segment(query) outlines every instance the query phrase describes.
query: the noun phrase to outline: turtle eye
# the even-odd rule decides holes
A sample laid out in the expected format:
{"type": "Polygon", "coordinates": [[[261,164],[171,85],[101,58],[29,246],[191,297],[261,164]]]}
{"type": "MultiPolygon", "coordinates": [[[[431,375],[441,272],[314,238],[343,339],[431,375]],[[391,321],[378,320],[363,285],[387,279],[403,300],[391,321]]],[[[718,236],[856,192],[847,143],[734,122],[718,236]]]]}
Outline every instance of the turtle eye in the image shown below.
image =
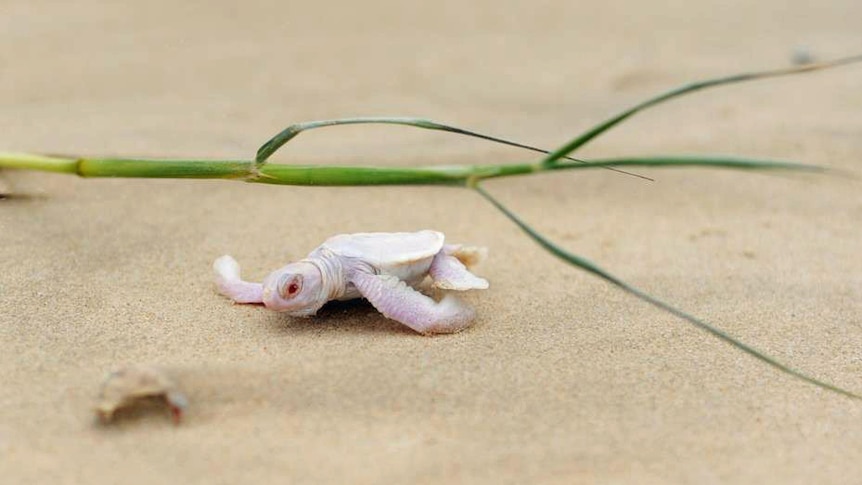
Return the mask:
{"type": "Polygon", "coordinates": [[[300,292],[302,285],[302,275],[286,275],[279,284],[279,294],[285,299],[290,299],[300,292]]]}

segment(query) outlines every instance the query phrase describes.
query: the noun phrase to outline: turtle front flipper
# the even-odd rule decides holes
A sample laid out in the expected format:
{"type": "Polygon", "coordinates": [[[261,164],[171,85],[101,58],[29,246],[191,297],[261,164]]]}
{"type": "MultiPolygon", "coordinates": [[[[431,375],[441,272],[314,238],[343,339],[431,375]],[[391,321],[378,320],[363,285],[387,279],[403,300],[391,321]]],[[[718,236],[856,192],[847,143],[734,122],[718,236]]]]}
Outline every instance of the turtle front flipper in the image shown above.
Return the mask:
{"type": "Polygon", "coordinates": [[[488,281],[471,273],[464,264],[454,253],[454,251],[450,252],[448,247],[436,254],[429,269],[429,273],[432,279],[434,287],[446,290],[455,290],[462,291],[476,289],[487,289],[489,285],[488,281]]]}
{"type": "Polygon", "coordinates": [[[263,291],[262,284],[243,281],[240,276],[240,267],[236,260],[230,256],[226,255],[215,260],[213,264],[213,268],[216,274],[216,283],[219,293],[231,299],[237,303],[263,303],[263,291]]]}
{"type": "Polygon", "coordinates": [[[397,321],[422,334],[445,333],[455,333],[469,326],[475,315],[474,311],[456,298],[448,295],[438,302],[418,292],[393,275],[377,274],[361,271],[355,271],[350,279],[359,292],[379,311],[386,317],[397,321]]]}

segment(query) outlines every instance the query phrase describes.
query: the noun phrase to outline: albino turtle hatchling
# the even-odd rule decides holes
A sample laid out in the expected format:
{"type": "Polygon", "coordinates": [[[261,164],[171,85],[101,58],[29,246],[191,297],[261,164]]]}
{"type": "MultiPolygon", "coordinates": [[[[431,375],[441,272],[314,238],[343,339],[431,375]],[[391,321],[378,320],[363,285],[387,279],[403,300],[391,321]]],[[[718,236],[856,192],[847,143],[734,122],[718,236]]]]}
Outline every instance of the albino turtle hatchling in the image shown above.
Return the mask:
{"type": "Polygon", "coordinates": [[[170,409],[174,422],[179,423],[185,410],[188,406],[188,399],[177,387],[173,380],[168,377],[159,369],[147,366],[130,366],[118,370],[111,373],[103,384],[96,409],[99,418],[106,423],[111,421],[116,411],[122,408],[130,407],[143,400],[154,398],[162,398],[170,409]]]}
{"type": "Polygon", "coordinates": [[[425,230],[411,233],[362,233],[339,235],[328,239],[304,259],[287,265],[273,272],[261,283],[241,281],[239,264],[231,256],[222,256],[215,261],[216,283],[220,293],[238,303],[263,303],[267,308],[297,316],[313,316],[326,302],[364,297],[382,314],[423,334],[456,332],[468,326],[474,317],[474,311],[452,295],[446,295],[439,303],[415,289],[428,275],[433,280],[432,286],[440,289],[461,291],[488,288],[488,281],[469,272],[467,267],[476,264],[485,257],[487,250],[483,248],[444,244],[444,234],[435,231],[425,230]]]}

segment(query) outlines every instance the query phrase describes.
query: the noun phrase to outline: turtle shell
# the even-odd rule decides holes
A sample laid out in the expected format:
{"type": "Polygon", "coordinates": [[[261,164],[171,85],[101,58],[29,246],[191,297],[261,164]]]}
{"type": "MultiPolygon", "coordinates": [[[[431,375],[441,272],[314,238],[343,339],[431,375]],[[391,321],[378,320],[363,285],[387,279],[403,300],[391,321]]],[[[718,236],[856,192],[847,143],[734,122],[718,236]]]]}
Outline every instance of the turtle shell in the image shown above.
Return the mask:
{"type": "Polygon", "coordinates": [[[444,242],[444,235],[440,232],[429,230],[407,233],[359,233],[334,236],[325,241],[322,246],[337,255],[352,258],[358,258],[378,268],[384,268],[422,262],[431,259],[442,249],[444,242]]]}

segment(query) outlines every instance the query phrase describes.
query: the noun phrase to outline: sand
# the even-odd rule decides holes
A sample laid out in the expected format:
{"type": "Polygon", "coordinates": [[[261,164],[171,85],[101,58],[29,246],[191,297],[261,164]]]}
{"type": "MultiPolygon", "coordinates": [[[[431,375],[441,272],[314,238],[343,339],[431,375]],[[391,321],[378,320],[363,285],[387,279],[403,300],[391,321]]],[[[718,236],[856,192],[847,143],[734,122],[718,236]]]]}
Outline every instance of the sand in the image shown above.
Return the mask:
{"type": "MultiPolygon", "coordinates": [[[[548,256],[477,195],[448,188],[289,188],[216,181],[78,179],[70,176],[4,171],[0,206],[0,474],[3,483],[855,483],[862,474],[862,404],[790,378],[696,329],[548,256]],[[422,230],[442,230],[450,240],[488,246],[491,258],[476,271],[491,281],[491,289],[466,296],[480,316],[472,328],[454,336],[419,337],[360,303],[330,306],[316,319],[297,319],[227,302],[212,290],[210,263],[228,252],[256,279],[338,232],[422,230]],[[192,407],[179,427],[158,407],[131,412],[109,427],[95,425],[93,409],[100,382],[109,370],[128,363],[163,366],[188,393],[192,407]]],[[[423,2],[158,2],[5,2],[0,8],[0,147],[5,150],[76,154],[247,158],[271,135],[292,122],[361,115],[421,116],[550,148],[638,100],[691,80],[787,64],[799,48],[821,59],[858,53],[862,5],[857,0],[732,2],[423,2]]],[[[709,170],[640,170],[656,183],[597,170],[494,182],[489,189],[552,238],[631,282],[805,371],[862,393],[862,201],[859,178],[862,155],[862,67],[851,68],[727,88],[682,99],[632,120],[583,150],[583,157],[659,153],[726,153],[803,161],[851,171],[857,176],[770,175],[709,170]]],[[[531,154],[472,140],[396,127],[345,127],[303,135],[276,157],[282,162],[422,164],[533,160],[531,154]]]]}

